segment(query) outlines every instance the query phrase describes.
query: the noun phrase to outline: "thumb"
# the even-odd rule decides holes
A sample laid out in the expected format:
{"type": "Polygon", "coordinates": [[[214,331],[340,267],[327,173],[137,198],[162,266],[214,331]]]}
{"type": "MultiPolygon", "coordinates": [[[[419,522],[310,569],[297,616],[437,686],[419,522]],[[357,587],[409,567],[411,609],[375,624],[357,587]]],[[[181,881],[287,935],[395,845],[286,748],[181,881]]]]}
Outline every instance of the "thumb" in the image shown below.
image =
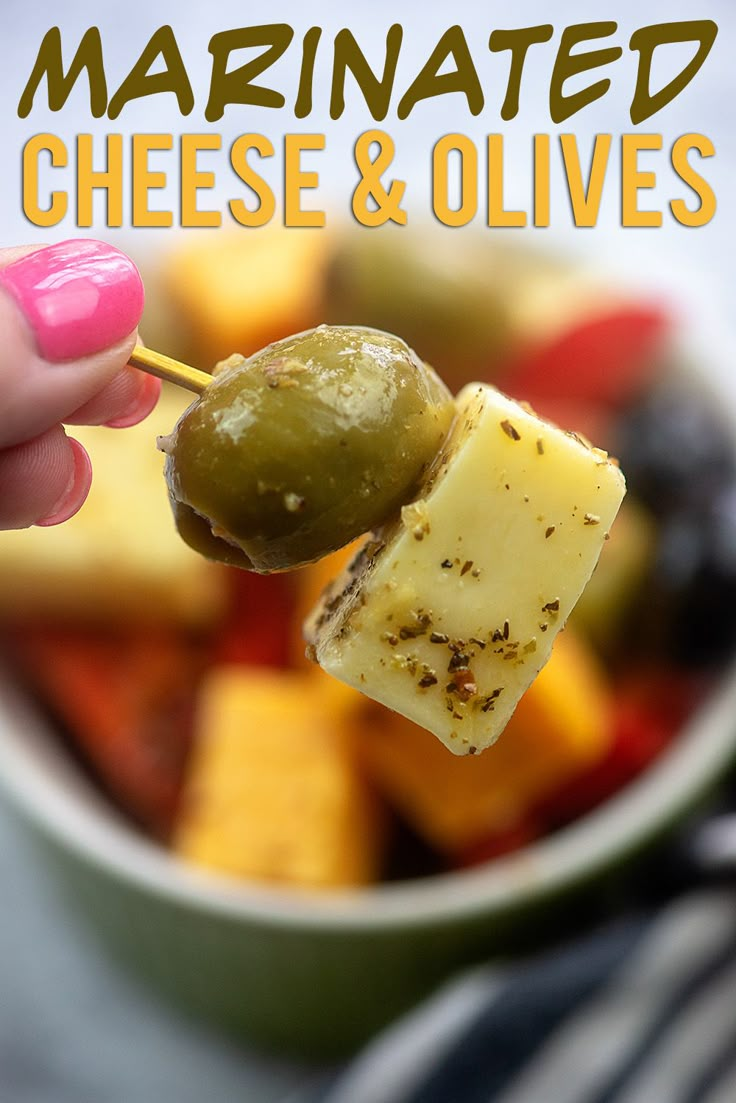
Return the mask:
{"type": "Polygon", "coordinates": [[[31,440],[69,418],[102,392],[126,362],[133,346],[144,299],[142,281],[134,263],[119,250],[95,240],[71,240],[20,255],[18,250],[0,250],[0,449],[31,440]]]}

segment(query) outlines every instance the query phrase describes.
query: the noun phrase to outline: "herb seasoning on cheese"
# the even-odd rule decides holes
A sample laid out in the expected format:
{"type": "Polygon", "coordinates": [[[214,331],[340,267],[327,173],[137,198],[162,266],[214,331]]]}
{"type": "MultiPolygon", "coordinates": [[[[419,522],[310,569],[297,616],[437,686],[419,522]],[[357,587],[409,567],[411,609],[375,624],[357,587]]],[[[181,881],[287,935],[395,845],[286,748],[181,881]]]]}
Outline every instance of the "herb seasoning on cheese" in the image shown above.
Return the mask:
{"type": "Polygon", "coordinates": [[[457,396],[457,420],[417,498],[370,540],[340,578],[329,588],[305,625],[310,654],[328,672],[432,731],[456,754],[473,754],[493,743],[508,721],[519,699],[550,656],[552,645],[594,569],[605,538],[625,493],[625,482],[615,462],[576,435],[561,431],[488,385],[471,384],[457,396]]]}

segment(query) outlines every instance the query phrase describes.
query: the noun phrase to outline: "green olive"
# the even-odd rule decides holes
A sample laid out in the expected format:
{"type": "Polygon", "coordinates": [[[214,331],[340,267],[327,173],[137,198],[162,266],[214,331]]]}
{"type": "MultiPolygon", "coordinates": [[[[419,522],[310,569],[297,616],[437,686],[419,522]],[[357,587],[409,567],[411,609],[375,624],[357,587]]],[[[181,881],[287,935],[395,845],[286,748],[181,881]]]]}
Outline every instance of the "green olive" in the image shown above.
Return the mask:
{"type": "Polygon", "coordinates": [[[232,356],[159,446],[167,453],[166,476],[176,522],[183,539],[206,556],[263,573],[294,568],[322,557],[386,521],[416,494],[453,421],[453,398],[438,376],[398,337],[367,328],[322,326],[271,345],[247,359],[232,356]]]}

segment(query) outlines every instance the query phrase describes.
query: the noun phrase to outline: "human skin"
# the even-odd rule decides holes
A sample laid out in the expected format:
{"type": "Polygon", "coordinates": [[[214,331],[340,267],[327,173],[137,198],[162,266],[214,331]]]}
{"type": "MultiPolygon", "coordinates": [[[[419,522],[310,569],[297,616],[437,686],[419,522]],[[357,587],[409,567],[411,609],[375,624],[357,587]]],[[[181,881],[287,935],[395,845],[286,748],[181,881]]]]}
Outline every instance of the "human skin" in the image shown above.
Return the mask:
{"type": "Polygon", "coordinates": [[[98,423],[121,429],[142,420],[154,407],[161,389],[158,381],[125,365],[138,338],[137,327],[143,307],[143,287],[134,264],[123,254],[104,243],[81,239],[45,247],[23,247],[0,249],[0,529],[55,525],[71,517],[84,503],[92,477],[91,464],[83,446],[65,431],[67,426],[98,423]]]}

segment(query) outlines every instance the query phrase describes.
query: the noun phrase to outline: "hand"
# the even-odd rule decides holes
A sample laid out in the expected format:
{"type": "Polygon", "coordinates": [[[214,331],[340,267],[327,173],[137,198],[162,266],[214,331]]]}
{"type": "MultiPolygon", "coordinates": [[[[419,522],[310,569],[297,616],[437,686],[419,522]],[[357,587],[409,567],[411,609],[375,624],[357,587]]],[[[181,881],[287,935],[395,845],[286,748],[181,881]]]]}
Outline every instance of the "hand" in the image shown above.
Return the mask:
{"type": "Polygon", "coordinates": [[[83,446],[65,433],[64,425],[102,424],[118,429],[141,421],[155,405],[160,391],[159,381],[125,365],[136,341],[144,297],[142,283],[135,265],[123,253],[101,242],[79,239],[40,248],[0,248],[0,529],[55,525],[74,515],[86,499],[91,480],[91,464],[83,446]]]}

